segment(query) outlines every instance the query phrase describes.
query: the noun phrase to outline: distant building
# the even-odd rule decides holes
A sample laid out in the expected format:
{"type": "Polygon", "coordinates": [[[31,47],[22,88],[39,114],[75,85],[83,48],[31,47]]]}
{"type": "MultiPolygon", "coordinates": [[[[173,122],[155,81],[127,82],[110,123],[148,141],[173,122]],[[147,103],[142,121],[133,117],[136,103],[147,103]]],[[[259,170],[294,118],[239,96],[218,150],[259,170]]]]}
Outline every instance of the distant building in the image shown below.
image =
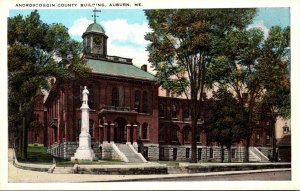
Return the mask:
{"type": "Polygon", "coordinates": [[[278,141],[277,145],[278,149],[278,159],[282,162],[291,162],[291,135],[289,126],[288,126],[286,122],[285,124],[282,128],[282,131],[283,133],[281,137],[278,141]]]}

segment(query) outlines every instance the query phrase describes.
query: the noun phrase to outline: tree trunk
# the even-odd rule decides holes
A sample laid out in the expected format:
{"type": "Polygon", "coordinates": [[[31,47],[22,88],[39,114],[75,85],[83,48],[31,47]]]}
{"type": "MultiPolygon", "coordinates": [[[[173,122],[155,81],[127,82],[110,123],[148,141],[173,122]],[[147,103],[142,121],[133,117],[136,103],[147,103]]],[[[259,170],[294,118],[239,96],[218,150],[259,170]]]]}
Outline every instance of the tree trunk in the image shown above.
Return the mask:
{"type": "Polygon", "coordinates": [[[195,131],[196,133],[195,129],[196,131],[196,123],[195,119],[192,119],[192,125],[191,130],[192,128],[192,134],[191,149],[191,162],[193,163],[197,163],[197,148],[196,135],[195,131]]]}
{"type": "Polygon", "coordinates": [[[26,119],[24,116],[22,119],[22,147],[20,148],[21,150],[21,159],[27,159],[27,143],[26,145],[27,139],[27,132],[26,123],[26,119]]]}
{"type": "MultiPolygon", "coordinates": [[[[192,107],[191,108],[191,129],[192,133],[191,150],[191,163],[197,163],[197,142],[196,137],[197,119],[197,105],[198,107],[197,100],[197,94],[194,93],[194,91],[191,91],[191,103],[192,107]]],[[[191,89],[193,89],[193,86],[191,86],[191,89]]]]}
{"type": "Polygon", "coordinates": [[[278,160],[276,149],[276,132],[275,121],[273,118],[271,121],[272,135],[273,139],[272,140],[272,148],[273,146],[272,151],[273,149],[272,158],[272,162],[277,162],[278,160]]]}
{"type": "Polygon", "coordinates": [[[250,143],[250,139],[249,135],[246,139],[245,151],[244,156],[244,162],[248,163],[249,161],[249,151],[250,143]]]}
{"type": "Polygon", "coordinates": [[[225,146],[221,145],[221,163],[225,162],[224,161],[224,147],[225,146]]]}
{"type": "Polygon", "coordinates": [[[231,163],[231,146],[227,146],[229,147],[226,147],[228,152],[228,163],[231,163]]]}
{"type": "Polygon", "coordinates": [[[20,125],[18,127],[19,130],[17,132],[18,141],[17,150],[17,155],[20,156],[21,156],[22,146],[23,138],[22,140],[23,134],[23,132],[22,127],[24,126],[20,125]]]}

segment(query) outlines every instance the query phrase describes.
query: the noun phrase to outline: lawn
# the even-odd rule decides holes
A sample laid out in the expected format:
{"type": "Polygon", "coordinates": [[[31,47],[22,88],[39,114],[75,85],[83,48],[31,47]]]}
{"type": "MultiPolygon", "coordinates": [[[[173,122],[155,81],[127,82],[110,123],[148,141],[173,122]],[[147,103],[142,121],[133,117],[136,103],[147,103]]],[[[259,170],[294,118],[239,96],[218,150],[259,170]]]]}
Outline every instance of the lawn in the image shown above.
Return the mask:
{"type": "MultiPolygon", "coordinates": [[[[77,162],[64,159],[55,157],[47,153],[47,148],[40,145],[28,145],[27,152],[27,160],[23,160],[18,157],[18,161],[20,162],[27,163],[32,163],[47,164],[51,164],[53,163],[53,159],[54,157],[57,165],[58,166],[72,166],[77,162]]],[[[124,162],[115,160],[108,160],[110,161],[104,160],[91,161],[87,160],[79,160],[77,163],[80,164],[85,164],[90,165],[94,164],[95,165],[115,165],[124,164],[124,162]]]]}
{"type": "Polygon", "coordinates": [[[47,153],[47,151],[46,147],[41,146],[29,145],[27,149],[27,160],[23,160],[18,157],[18,161],[28,163],[37,163],[48,164],[52,164],[53,162],[53,156],[47,153]]]}

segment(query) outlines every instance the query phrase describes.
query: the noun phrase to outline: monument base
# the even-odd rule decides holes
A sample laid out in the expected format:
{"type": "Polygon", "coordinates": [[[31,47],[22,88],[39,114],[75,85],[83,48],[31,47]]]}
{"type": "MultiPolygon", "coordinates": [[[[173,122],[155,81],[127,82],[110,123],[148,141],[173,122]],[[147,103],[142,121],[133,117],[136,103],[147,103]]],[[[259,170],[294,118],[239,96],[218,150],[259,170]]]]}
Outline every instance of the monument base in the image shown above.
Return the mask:
{"type": "Polygon", "coordinates": [[[91,149],[83,148],[85,149],[78,148],[76,151],[76,152],[72,158],[71,156],[71,161],[78,160],[88,160],[93,161],[95,159],[95,155],[93,150],[91,149]]]}
{"type": "Polygon", "coordinates": [[[77,159],[78,160],[91,160],[91,161],[95,159],[96,158],[93,149],[91,147],[91,139],[89,134],[84,132],[83,131],[80,135],[79,140],[79,146],[76,151],[73,157],[71,157],[71,159],[72,161],[77,159]]]}

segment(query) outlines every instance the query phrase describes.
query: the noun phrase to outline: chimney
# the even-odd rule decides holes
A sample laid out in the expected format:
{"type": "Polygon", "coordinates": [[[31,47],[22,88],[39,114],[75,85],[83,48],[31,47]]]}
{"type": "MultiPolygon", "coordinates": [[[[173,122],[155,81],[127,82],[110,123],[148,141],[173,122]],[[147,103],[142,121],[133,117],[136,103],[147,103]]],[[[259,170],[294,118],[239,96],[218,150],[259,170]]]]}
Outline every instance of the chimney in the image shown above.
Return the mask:
{"type": "Polygon", "coordinates": [[[141,66],[141,69],[145,71],[146,73],[147,71],[147,65],[145,64],[141,66]]]}

